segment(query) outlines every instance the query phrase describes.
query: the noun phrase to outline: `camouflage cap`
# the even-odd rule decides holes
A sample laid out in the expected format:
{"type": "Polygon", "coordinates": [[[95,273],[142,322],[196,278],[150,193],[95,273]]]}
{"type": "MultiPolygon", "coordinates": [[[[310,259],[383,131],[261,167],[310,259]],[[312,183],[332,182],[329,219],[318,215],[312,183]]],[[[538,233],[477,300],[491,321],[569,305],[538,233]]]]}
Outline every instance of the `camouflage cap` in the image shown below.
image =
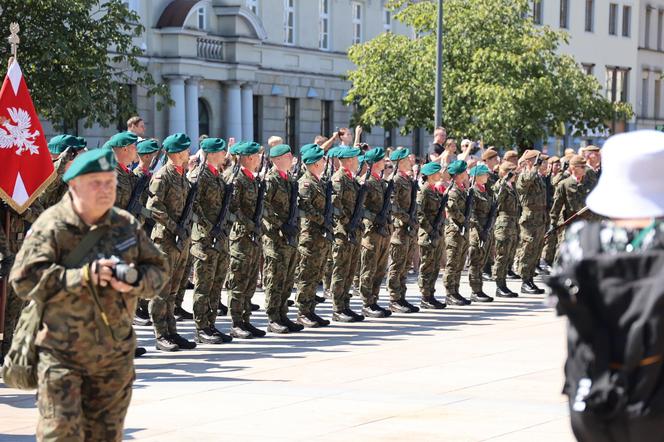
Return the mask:
{"type": "Polygon", "coordinates": [[[398,161],[403,159],[409,156],[411,151],[407,148],[401,148],[393,151],[390,156],[390,160],[393,161],[398,161]]]}
{"type": "Polygon", "coordinates": [[[117,164],[115,156],[111,150],[107,149],[96,149],[84,153],[76,157],[69,168],[64,174],[62,179],[66,183],[77,177],[87,174],[99,172],[113,172],[117,164]]]}
{"type": "Polygon", "coordinates": [[[211,138],[209,137],[204,139],[200,142],[200,146],[203,151],[207,153],[213,153],[227,150],[226,149],[226,143],[224,139],[218,138],[211,138]]]}

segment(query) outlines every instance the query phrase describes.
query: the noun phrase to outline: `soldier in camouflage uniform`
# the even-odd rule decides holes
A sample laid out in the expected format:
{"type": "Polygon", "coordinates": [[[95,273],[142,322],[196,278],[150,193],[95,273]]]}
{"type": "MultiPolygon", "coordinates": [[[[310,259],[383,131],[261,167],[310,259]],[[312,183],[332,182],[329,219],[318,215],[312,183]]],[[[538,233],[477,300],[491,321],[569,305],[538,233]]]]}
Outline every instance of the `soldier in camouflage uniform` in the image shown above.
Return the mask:
{"type": "Polygon", "coordinates": [[[134,174],[129,170],[128,166],[136,160],[137,156],[136,144],[138,139],[136,135],[130,132],[122,132],[113,136],[105,145],[106,148],[112,149],[117,161],[117,189],[115,206],[122,209],[126,209],[129,203],[136,178],[134,174]]]}
{"type": "MultiPolygon", "coordinates": [[[[561,180],[556,189],[552,208],[551,227],[556,227],[561,224],[567,219],[586,206],[586,197],[591,192],[594,181],[586,176],[587,170],[586,161],[581,155],[575,155],[569,161],[569,169],[571,176],[561,180]]],[[[576,219],[581,220],[586,220],[591,221],[594,217],[592,212],[588,211],[576,219]]]]}
{"type": "Polygon", "coordinates": [[[279,334],[300,331],[305,327],[292,321],[288,317],[288,299],[294,286],[295,272],[297,264],[297,240],[299,233],[299,219],[292,225],[287,225],[289,218],[291,196],[297,198],[297,195],[291,195],[294,190],[289,173],[293,157],[290,146],[281,144],[271,148],[269,153],[273,166],[265,177],[266,183],[265,201],[263,216],[263,238],[265,307],[268,318],[268,331],[279,334]],[[291,228],[291,231],[285,232],[284,228],[291,228]]]}
{"type": "Polygon", "coordinates": [[[397,165],[393,175],[394,187],[391,213],[393,218],[394,228],[390,239],[389,250],[390,263],[389,263],[387,284],[390,295],[390,311],[404,313],[415,313],[420,309],[406,301],[406,282],[408,270],[410,263],[407,259],[412,242],[416,241],[417,230],[411,227],[409,212],[411,205],[412,187],[416,185],[409,175],[412,171],[413,162],[410,157],[410,149],[402,148],[392,152],[389,159],[397,165]]]}
{"type": "Polygon", "coordinates": [[[474,178],[474,184],[470,191],[473,192],[473,198],[474,202],[471,213],[468,251],[469,257],[469,265],[468,276],[471,289],[471,301],[480,302],[490,302],[494,299],[483,292],[483,283],[482,272],[489,253],[491,244],[493,240],[493,232],[484,230],[487,223],[493,202],[493,194],[488,188],[489,170],[486,165],[481,164],[474,167],[470,170],[469,175],[474,178]]]}
{"type": "Polygon", "coordinates": [[[495,238],[495,259],[492,271],[496,284],[496,297],[516,297],[519,296],[508,288],[506,282],[507,273],[514,258],[519,237],[518,226],[519,211],[518,198],[515,187],[516,173],[517,167],[510,162],[502,162],[499,171],[499,180],[494,186],[494,194],[496,195],[497,215],[493,233],[495,238]]]}
{"type": "Polygon", "coordinates": [[[468,195],[467,184],[468,179],[467,164],[464,160],[456,160],[448,165],[447,170],[453,180],[446,207],[447,223],[445,228],[446,258],[446,265],[444,283],[447,295],[447,304],[462,305],[469,305],[471,301],[462,296],[459,291],[461,273],[465,264],[468,247],[468,232],[463,229],[466,217],[466,200],[468,195]]]}
{"type": "Polygon", "coordinates": [[[583,155],[585,159],[587,164],[586,171],[586,177],[589,186],[591,190],[596,186],[598,181],[601,174],[601,163],[600,148],[594,145],[590,145],[583,148],[583,155]]]}
{"type": "Polygon", "coordinates": [[[355,208],[359,186],[353,175],[358,169],[360,149],[353,147],[345,146],[339,154],[340,167],[333,176],[333,203],[335,210],[335,224],[334,233],[335,239],[332,247],[333,265],[331,288],[333,299],[333,313],[332,320],[339,322],[358,322],[364,320],[364,316],[357,313],[350,309],[351,286],[353,281],[354,270],[359,264],[360,246],[357,240],[358,229],[353,232],[349,232],[349,224],[352,218],[355,208]],[[354,235],[355,243],[349,241],[349,234],[354,235]]]}
{"type": "MultiPolygon", "coordinates": [[[[553,205],[553,199],[557,185],[564,179],[560,163],[560,158],[556,156],[553,156],[548,159],[550,169],[549,176],[549,187],[547,187],[547,205],[549,208],[549,220],[552,220],[555,216],[552,211],[553,205]]],[[[550,272],[554,259],[558,243],[558,235],[551,235],[545,239],[544,246],[540,259],[540,267],[550,272]]]]}
{"type": "MultiPolygon", "coordinates": [[[[210,344],[217,344],[233,341],[231,337],[218,330],[215,325],[218,307],[219,298],[229,265],[228,245],[226,238],[218,234],[214,239],[211,235],[217,222],[223,203],[225,184],[222,174],[222,167],[226,158],[226,142],[219,138],[206,138],[200,142],[200,149],[207,154],[206,167],[192,171],[190,178],[198,182],[199,190],[198,198],[201,214],[193,225],[191,255],[193,259],[194,278],[193,309],[193,317],[195,324],[194,340],[199,343],[210,344]]],[[[220,228],[223,232],[228,221],[228,217],[220,228]]]]}
{"type": "Polygon", "coordinates": [[[183,233],[178,231],[178,222],[182,214],[190,187],[184,171],[188,160],[191,141],[184,133],[177,133],[166,138],[162,144],[168,158],[167,163],[152,177],[149,188],[149,196],[146,206],[155,222],[151,237],[159,249],[168,260],[170,270],[170,280],[158,294],[150,301],[149,310],[155,333],[157,349],[163,351],[176,351],[180,349],[193,349],[197,345],[178,334],[174,315],[175,303],[174,295],[183,277],[184,267],[189,254],[189,240],[185,241],[181,250],[176,246],[177,238],[183,233]]]}
{"type": "Polygon", "coordinates": [[[519,161],[522,169],[517,180],[517,189],[522,209],[519,221],[520,236],[519,240],[520,246],[517,251],[517,258],[518,264],[517,271],[523,281],[521,288],[521,293],[536,294],[544,294],[543,290],[536,286],[533,279],[541,251],[546,227],[546,203],[545,184],[539,173],[539,152],[535,150],[527,150],[519,161]]]}
{"type": "MultiPolygon", "coordinates": [[[[498,172],[498,168],[500,163],[500,159],[496,150],[492,148],[489,148],[483,153],[481,158],[483,163],[488,167],[489,171],[486,187],[489,192],[493,194],[493,188],[499,179],[498,172]]],[[[482,273],[483,280],[492,280],[492,275],[491,270],[493,265],[495,254],[495,239],[493,235],[491,235],[487,257],[482,273]]]]}
{"type": "Polygon", "coordinates": [[[114,154],[107,150],[98,149],[78,156],[64,176],[69,185],[69,194],[38,218],[18,254],[9,280],[19,297],[49,305],[43,312],[42,325],[36,337],[38,356],[38,401],[39,419],[37,429],[37,440],[90,440],[121,441],[123,437],[123,423],[131,398],[134,373],[133,357],[136,339],[131,325],[137,296],[151,297],[166,284],[168,266],[159,252],[130,214],[114,207],[116,186],[114,154]],[[114,255],[127,263],[134,265],[140,277],[134,286],[114,278],[112,271],[117,262],[109,258],[114,255]],[[103,236],[86,248],[79,245],[87,234],[96,229],[104,229],[103,236]],[[87,250],[79,263],[65,268],[64,263],[67,256],[81,254],[87,250]]]}
{"type": "Polygon", "coordinates": [[[324,235],[324,212],[326,200],[324,185],[322,177],[325,166],[324,151],[317,146],[302,152],[302,160],[306,167],[306,171],[299,181],[299,189],[298,204],[300,208],[301,221],[300,226],[300,239],[298,247],[299,259],[296,272],[297,284],[297,293],[296,302],[298,306],[298,317],[297,322],[305,327],[320,327],[329,325],[329,321],[322,318],[315,313],[316,301],[315,297],[317,285],[322,279],[328,249],[331,245],[324,235]]]}
{"type": "Polygon", "coordinates": [[[391,230],[391,225],[387,224],[382,230],[374,222],[376,217],[382,208],[386,185],[380,174],[382,173],[385,167],[385,150],[381,147],[376,147],[366,152],[365,159],[369,165],[371,173],[366,182],[367,188],[363,224],[361,248],[360,285],[360,293],[363,299],[363,314],[368,317],[377,318],[389,317],[392,311],[378,305],[379,293],[383,279],[386,274],[391,230]]]}
{"type": "Polygon", "coordinates": [[[87,145],[86,141],[82,138],[70,135],[62,134],[54,137],[49,141],[48,146],[57,176],[56,178],[39,197],[38,201],[42,208],[46,209],[56,204],[67,193],[67,185],[62,181],[62,177],[71,164],[77,154],[81,152],[87,145]]]}
{"type": "Polygon", "coordinates": [[[255,236],[255,224],[257,204],[259,189],[259,182],[255,172],[261,164],[260,144],[253,142],[241,142],[231,147],[230,153],[239,156],[240,170],[235,181],[234,191],[229,210],[234,214],[234,220],[229,238],[230,260],[230,274],[228,280],[229,302],[229,309],[232,321],[231,337],[245,339],[265,336],[266,332],[255,327],[250,322],[252,309],[251,300],[255,292],[258,279],[258,273],[260,256],[261,238],[255,236]]]}
{"type": "Polygon", "coordinates": [[[417,215],[419,224],[418,235],[418,242],[420,250],[420,262],[418,284],[422,298],[420,306],[424,309],[444,309],[447,305],[435,299],[435,286],[440,270],[441,259],[445,250],[444,233],[445,209],[443,205],[444,191],[442,187],[435,184],[443,179],[442,168],[439,162],[431,162],[424,165],[421,170],[425,180],[417,195],[417,215]],[[440,219],[438,227],[433,225],[440,219]]]}

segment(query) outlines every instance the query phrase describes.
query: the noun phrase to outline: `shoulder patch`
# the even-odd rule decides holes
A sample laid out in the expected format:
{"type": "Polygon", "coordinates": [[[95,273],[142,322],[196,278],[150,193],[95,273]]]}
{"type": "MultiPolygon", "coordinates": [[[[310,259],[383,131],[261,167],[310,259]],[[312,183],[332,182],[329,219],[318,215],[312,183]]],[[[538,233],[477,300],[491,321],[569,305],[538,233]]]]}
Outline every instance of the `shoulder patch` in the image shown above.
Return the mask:
{"type": "Polygon", "coordinates": [[[127,250],[131,247],[137,244],[137,241],[135,237],[131,237],[123,241],[115,246],[118,252],[123,252],[127,250]]]}

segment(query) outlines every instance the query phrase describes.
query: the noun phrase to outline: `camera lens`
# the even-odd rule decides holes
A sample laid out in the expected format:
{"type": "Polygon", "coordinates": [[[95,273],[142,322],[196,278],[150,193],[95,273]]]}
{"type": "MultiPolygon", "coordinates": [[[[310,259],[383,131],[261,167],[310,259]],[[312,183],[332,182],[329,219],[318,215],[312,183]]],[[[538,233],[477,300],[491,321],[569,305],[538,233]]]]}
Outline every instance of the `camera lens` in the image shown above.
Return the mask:
{"type": "Polygon", "coordinates": [[[115,267],[113,273],[114,277],[119,280],[124,282],[130,285],[136,285],[139,279],[139,274],[137,269],[127,264],[123,263],[118,263],[115,267]]]}

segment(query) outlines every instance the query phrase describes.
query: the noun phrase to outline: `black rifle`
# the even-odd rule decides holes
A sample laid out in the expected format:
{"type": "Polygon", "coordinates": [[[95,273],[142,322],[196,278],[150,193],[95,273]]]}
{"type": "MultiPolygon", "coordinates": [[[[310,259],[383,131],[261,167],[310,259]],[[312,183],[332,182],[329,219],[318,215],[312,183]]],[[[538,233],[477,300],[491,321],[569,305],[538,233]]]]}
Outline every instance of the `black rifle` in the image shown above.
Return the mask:
{"type": "Polygon", "coordinates": [[[438,240],[440,236],[440,229],[444,220],[444,215],[447,202],[449,198],[449,194],[452,188],[456,185],[452,178],[450,185],[442,195],[441,201],[433,221],[432,226],[431,234],[429,235],[431,243],[438,240]]]}
{"type": "Polygon", "coordinates": [[[289,209],[288,218],[281,229],[288,245],[295,247],[297,243],[299,220],[299,210],[298,203],[299,185],[298,178],[300,174],[302,162],[301,160],[301,156],[298,152],[297,162],[292,174],[290,177],[290,188],[289,209]]]}
{"type": "Polygon", "coordinates": [[[487,220],[480,234],[480,248],[483,248],[486,241],[490,232],[494,225],[497,217],[498,209],[498,205],[499,199],[505,187],[514,174],[513,172],[509,172],[499,187],[495,200],[492,203],[487,220]]]}
{"type": "Polygon", "coordinates": [[[386,228],[391,221],[392,201],[392,196],[394,192],[394,181],[398,172],[398,167],[400,160],[397,160],[391,176],[383,195],[383,203],[381,209],[374,219],[373,225],[377,228],[377,232],[384,237],[388,235],[386,228]]]}
{"type": "Polygon", "coordinates": [[[254,228],[252,239],[254,243],[260,246],[262,235],[262,216],[265,198],[266,182],[265,176],[261,177],[261,173],[264,172],[267,166],[267,160],[265,150],[261,155],[261,164],[257,178],[259,180],[258,185],[258,192],[254,214],[253,218],[254,228]]]}
{"type": "Polygon", "coordinates": [[[462,226],[461,233],[462,237],[468,230],[474,204],[474,185],[476,176],[473,176],[470,183],[468,194],[466,198],[464,214],[464,222],[462,226]]]}
{"type": "Polygon", "coordinates": [[[352,216],[346,228],[348,239],[352,244],[357,244],[356,232],[364,216],[364,205],[366,198],[367,190],[368,192],[367,183],[368,179],[371,173],[371,167],[368,165],[367,171],[358,191],[352,216]]]}
{"type": "Polygon", "coordinates": [[[198,168],[196,181],[192,182],[186,200],[184,208],[179,220],[175,231],[176,235],[176,248],[181,252],[183,249],[186,242],[191,235],[192,224],[194,215],[194,204],[197,198],[198,193],[200,176],[203,169],[207,163],[207,155],[203,153],[203,159],[198,168]]]}
{"type": "Polygon", "coordinates": [[[545,240],[550,236],[555,233],[559,230],[567,226],[577,219],[580,216],[584,214],[589,210],[588,206],[584,206],[584,207],[575,213],[558,225],[549,229],[545,234],[545,240]]]}
{"type": "Polygon", "coordinates": [[[334,224],[333,215],[334,215],[332,202],[333,186],[332,177],[334,173],[334,160],[328,156],[327,159],[324,174],[323,172],[323,177],[327,176],[325,184],[325,203],[323,217],[324,218],[323,231],[324,237],[329,241],[334,241],[334,234],[333,230],[334,224]]]}
{"type": "Polygon", "coordinates": [[[222,251],[222,247],[223,241],[228,237],[227,220],[231,201],[234,190],[234,183],[240,168],[239,161],[234,165],[232,176],[230,181],[224,185],[222,207],[221,207],[214,225],[210,232],[210,236],[212,241],[212,247],[216,250],[220,252],[222,251]]]}
{"type": "Polygon", "coordinates": [[[421,165],[418,169],[417,175],[415,177],[411,182],[411,196],[410,205],[408,211],[409,219],[407,229],[411,232],[417,228],[417,195],[419,190],[419,186],[418,182],[420,177],[421,165]]]}
{"type": "Polygon", "coordinates": [[[151,162],[147,173],[143,174],[137,181],[132,191],[129,202],[125,210],[126,210],[134,216],[138,217],[142,209],[141,202],[141,198],[145,191],[148,187],[152,176],[154,173],[163,153],[161,152],[155,156],[151,162]]]}

